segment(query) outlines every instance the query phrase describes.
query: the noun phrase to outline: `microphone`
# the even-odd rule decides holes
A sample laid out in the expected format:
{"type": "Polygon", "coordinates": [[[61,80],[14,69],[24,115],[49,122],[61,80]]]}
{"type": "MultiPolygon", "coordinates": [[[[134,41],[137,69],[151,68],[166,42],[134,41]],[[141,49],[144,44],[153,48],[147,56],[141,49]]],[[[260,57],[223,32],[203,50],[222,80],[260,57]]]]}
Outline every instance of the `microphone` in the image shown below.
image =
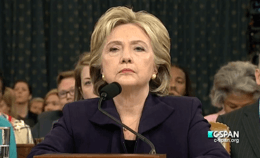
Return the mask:
{"type": "Polygon", "coordinates": [[[128,130],[134,134],[140,139],[146,143],[151,147],[149,154],[156,154],[155,146],[154,146],[152,142],[142,135],[136,132],[132,129],[126,125],[122,123],[122,122],[111,115],[105,111],[101,108],[102,102],[104,100],[108,100],[113,98],[119,94],[120,94],[122,89],[121,88],[120,84],[116,82],[114,82],[112,83],[107,85],[102,88],[99,93],[100,93],[100,98],[98,104],[98,110],[99,110],[104,114],[116,122],[120,125],[128,130]]]}
{"type": "Polygon", "coordinates": [[[99,93],[100,93],[100,96],[103,97],[104,100],[108,99],[106,100],[108,100],[113,98],[119,94],[120,94],[122,90],[120,84],[116,82],[114,82],[112,83],[107,85],[102,88],[99,93]]]}

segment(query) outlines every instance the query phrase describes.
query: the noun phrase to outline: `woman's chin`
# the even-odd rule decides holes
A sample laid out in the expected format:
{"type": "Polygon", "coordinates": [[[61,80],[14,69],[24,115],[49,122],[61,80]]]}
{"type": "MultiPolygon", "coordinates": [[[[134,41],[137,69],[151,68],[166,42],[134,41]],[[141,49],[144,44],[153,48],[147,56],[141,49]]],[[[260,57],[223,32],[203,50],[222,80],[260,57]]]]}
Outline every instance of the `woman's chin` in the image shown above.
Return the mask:
{"type": "Polygon", "coordinates": [[[137,86],[137,83],[133,81],[128,81],[124,80],[126,81],[117,81],[122,87],[126,87],[137,86]]]}

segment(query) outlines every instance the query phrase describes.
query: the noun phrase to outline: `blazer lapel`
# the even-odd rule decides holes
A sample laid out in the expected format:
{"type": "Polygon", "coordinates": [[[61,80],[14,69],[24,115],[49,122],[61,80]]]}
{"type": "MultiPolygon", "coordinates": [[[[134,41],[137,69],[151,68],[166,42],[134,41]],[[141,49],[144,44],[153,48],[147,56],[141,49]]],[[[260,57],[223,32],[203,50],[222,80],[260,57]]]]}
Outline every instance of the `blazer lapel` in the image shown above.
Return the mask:
{"type": "Polygon", "coordinates": [[[258,157],[260,157],[260,125],[258,115],[258,101],[257,103],[247,108],[245,108],[244,113],[242,120],[245,131],[247,137],[249,142],[250,142],[252,148],[257,156],[258,157]]]}
{"type": "Polygon", "coordinates": [[[145,103],[141,118],[138,132],[141,134],[159,125],[160,124],[172,114],[174,110],[174,108],[166,104],[159,99],[159,97],[154,96],[156,95],[149,94],[145,103]]]}
{"type": "MultiPolygon", "coordinates": [[[[160,100],[159,101],[159,97],[149,94],[145,102],[144,109],[143,108],[142,116],[140,121],[139,130],[138,132],[141,133],[145,132],[153,128],[162,123],[165,119],[171,115],[174,110],[174,108],[166,104],[160,100]]],[[[98,110],[97,110],[95,114],[90,118],[90,121],[97,124],[102,125],[112,124],[117,126],[121,128],[121,126],[104,114],[98,110]]],[[[110,100],[104,101],[102,105],[102,109],[103,109],[111,115],[118,119],[119,120],[121,120],[119,115],[114,104],[113,100],[112,99],[110,100]]]]}
{"type": "MultiPolygon", "coordinates": [[[[96,113],[90,118],[90,121],[96,124],[101,125],[106,125],[110,124],[115,125],[121,128],[122,127],[113,120],[107,116],[97,109],[96,113]]],[[[114,104],[113,100],[112,99],[110,100],[103,101],[102,108],[105,111],[117,119],[121,121],[121,120],[114,104]]]]}

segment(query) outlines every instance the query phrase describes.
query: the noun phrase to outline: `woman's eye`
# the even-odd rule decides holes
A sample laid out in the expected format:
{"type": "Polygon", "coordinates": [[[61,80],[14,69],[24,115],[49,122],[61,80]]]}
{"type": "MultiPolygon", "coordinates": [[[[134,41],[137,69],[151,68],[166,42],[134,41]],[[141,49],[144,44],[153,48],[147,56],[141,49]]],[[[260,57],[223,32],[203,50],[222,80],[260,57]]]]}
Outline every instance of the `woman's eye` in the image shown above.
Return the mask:
{"type": "Polygon", "coordinates": [[[177,81],[179,84],[183,84],[183,81],[177,81]]]}
{"type": "Polygon", "coordinates": [[[229,105],[230,108],[235,109],[238,107],[235,105],[229,105]]]}
{"type": "Polygon", "coordinates": [[[83,84],[87,85],[90,85],[91,83],[91,81],[88,81],[83,84]]]}
{"type": "Polygon", "coordinates": [[[120,49],[113,47],[109,49],[110,52],[114,52],[120,49]]]}
{"type": "Polygon", "coordinates": [[[135,47],[135,50],[138,51],[144,51],[146,50],[142,47],[135,47]]]}

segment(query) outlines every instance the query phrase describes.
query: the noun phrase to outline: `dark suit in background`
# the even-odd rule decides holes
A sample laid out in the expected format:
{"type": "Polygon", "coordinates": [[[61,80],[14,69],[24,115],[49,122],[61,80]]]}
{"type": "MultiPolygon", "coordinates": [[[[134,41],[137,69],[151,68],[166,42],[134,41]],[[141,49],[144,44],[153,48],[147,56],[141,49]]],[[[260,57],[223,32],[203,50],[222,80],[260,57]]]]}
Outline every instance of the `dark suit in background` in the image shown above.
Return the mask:
{"type": "Polygon", "coordinates": [[[258,112],[258,101],[257,103],[247,106],[224,115],[220,115],[217,120],[217,122],[220,122],[225,124],[230,127],[230,131],[239,131],[239,143],[231,143],[231,157],[234,158],[260,158],[260,128],[258,112]]]}
{"type": "Polygon", "coordinates": [[[46,136],[51,130],[54,122],[58,120],[58,119],[62,117],[62,111],[58,110],[56,111],[54,111],[44,112],[38,116],[38,123],[32,128],[32,132],[33,138],[41,138],[46,136]]]}
{"type": "MultiPolygon", "coordinates": [[[[150,94],[146,99],[139,126],[138,132],[154,143],[157,153],[163,154],[167,154],[167,158],[195,158],[200,156],[200,158],[228,158],[229,155],[220,143],[216,142],[206,136],[210,126],[208,123],[203,117],[201,113],[201,104],[198,99],[190,97],[176,97],[172,96],[160,97],[150,94]]],[[[51,132],[45,136],[44,141],[34,147],[28,157],[31,158],[36,155],[51,153],[127,153],[123,133],[122,127],[98,110],[98,98],[69,103],[63,109],[63,116],[54,126],[51,132]]],[[[112,99],[104,101],[103,106],[102,104],[103,109],[118,119],[120,118],[112,99]]],[[[150,146],[137,138],[134,153],[147,153],[151,150],[150,146]]]]}

